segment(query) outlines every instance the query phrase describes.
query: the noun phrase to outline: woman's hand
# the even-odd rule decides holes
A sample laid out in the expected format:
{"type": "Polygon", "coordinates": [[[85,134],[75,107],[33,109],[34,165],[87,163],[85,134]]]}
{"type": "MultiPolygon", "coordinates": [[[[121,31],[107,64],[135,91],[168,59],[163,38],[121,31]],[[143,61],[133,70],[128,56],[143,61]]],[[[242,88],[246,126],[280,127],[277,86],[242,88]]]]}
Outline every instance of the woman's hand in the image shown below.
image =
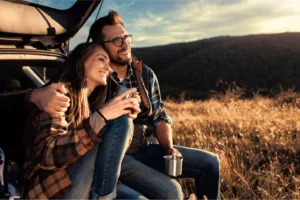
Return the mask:
{"type": "Polygon", "coordinates": [[[141,102],[141,98],[139,94],[137,93],[139,92],[134,92],[136,93],[131,93],[129,96],[129,98],[135,98],[137,100],[138,104],[138,106],[133,106],[135,107],[131,108],[130,107],[131,113],[128,114],[129,117],[133,119],[137,118],[137,116],[141,111],[139,107],[139,103],[141,102]]]}
{"type": "Polygon", "coordinates": [[[115,119],[127,113],[130,118],[134,119],[136,118],[138,113],[142,111],[140,110],[139,105],[139,99],[135,97],[131,98],[127,98],[129,94],[137,93],[136,92],[136,88],[130,88],[124,92],[114,98],[108,102],[101,108],[99,110],[104,116],[107,120],[110,120],[115,119]]]}
{"type": "Polygon", "coordinates": [[[137,101],[137,104],[135,103],[133,107],[131,108],[130,109],[131,112],[128,114],[129,117],[133,119],[137,118],[137,116],[141,111],[140,106],[139,108],[139,103],[141,102],[139,98],[140,97],[136,97],[132,98],[136,100],[134,101],[137,101]]]}

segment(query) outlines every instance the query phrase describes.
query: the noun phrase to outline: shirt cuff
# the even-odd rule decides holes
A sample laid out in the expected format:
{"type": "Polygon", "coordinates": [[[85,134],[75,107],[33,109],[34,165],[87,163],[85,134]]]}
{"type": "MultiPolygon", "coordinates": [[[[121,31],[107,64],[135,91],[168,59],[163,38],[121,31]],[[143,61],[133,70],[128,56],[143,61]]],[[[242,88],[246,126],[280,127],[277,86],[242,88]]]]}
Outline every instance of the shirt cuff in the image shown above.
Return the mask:
{"type": "Polygon", "coordinates": [[[86,131],[90,137],[93,142],[94,143],[96,144],[101,142],[102,140],[102,136],[100,133],[100,131],[106,124],[102,118],[96,113],[94,113],[90,115],[90,117],[84,120],[83,121],[83,125],[86,131]]]}
{"type": "Polygon", "coordinates": [[[172,125],[172,121],[170,117],[168,116],[163,116],[159,117],[156,121],[155,119],[154,126],[157,127],[162,120],[166,121],[168,124],[172,125]]]}
{"type": "Polygon", "coordinates": [[[102,128],[106,125],[106,122],[104,120],[98,113],[94,112],[94,113],[90,115],[89,120],[90,118],[90,124],[92,128],[95,131],[93,132],[99,133],[102,128]]]}

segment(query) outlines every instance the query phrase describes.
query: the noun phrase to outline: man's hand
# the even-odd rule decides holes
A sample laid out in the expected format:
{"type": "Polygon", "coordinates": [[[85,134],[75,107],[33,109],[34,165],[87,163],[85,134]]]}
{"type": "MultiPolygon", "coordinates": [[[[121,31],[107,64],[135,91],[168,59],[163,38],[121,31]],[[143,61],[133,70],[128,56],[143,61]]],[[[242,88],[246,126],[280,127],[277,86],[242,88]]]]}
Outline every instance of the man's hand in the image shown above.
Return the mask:
{"type": "Polygon", "coordinates": [[[174,155],[182,157],[181,153],[176,149],[174,148],[169,148],[166,152],[167,155],[174,155]]]}
{"type": "Polygon", "coordinates": [[[33,103],[41,110],[52,115],[61,116],[63,116],[70,105],[69,101],[71,100],[64,94],[67,94],[67,90],[65,88],[63,84],[57,83],[52,83],[52,84],[43,88],[33,90],[29,99],[29,101],[33,103]]]}

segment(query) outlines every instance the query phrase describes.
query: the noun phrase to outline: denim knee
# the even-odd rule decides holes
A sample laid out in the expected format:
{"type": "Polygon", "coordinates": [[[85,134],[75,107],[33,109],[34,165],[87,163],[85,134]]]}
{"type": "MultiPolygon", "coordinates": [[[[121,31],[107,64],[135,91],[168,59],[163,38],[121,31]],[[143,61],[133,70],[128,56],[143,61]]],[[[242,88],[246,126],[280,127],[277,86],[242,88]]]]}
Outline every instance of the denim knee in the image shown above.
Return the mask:
{"type": "Polygon", "coordinates": [[[128,133],[131,133],[133,130],[133,120],[129,117],[127,116],[129,115],[123,115],[116,119],[119,124],[123,124],[122,125],[123,130],[127,130],[128,133]]]}
{"type": "Polygon", "coordinates": [[[104,196],[100,196],[93,190],[90,191],[89,199],[95,199],[104,200],[108,200],[115,199],[117,195],[117,192],[115,188],[112,193],[109,194],[104,196]]]}
{"type": "Polygon", "coordinates": [[[180,184],[174,179],[169,183],[168,182],[168,186],[167,191],[163,191],[166,193],[164,194],[166,199],[183,199],[184,197],[182,190],[182,188],[180,184]]]}
{"type": "Polygon", "coordinates": [[[213,154],[211,161],[211,169],[212,173],[216,175],[216,176],[220,176],[220,164],[219,157],[215,154],[213,154]]]}

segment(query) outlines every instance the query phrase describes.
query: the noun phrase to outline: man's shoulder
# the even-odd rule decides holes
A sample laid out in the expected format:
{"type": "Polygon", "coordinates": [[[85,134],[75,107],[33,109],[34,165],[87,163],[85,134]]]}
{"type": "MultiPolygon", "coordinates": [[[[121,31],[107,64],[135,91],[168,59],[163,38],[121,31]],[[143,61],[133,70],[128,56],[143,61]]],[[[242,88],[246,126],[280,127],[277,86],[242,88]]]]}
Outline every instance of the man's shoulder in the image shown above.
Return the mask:
{"type": "Polygon", "coordinates": [[[151,74],[155,74],[155,72],[148,66],[144,63],[143,64],[143,71],[144,71],[151,74]]]}

